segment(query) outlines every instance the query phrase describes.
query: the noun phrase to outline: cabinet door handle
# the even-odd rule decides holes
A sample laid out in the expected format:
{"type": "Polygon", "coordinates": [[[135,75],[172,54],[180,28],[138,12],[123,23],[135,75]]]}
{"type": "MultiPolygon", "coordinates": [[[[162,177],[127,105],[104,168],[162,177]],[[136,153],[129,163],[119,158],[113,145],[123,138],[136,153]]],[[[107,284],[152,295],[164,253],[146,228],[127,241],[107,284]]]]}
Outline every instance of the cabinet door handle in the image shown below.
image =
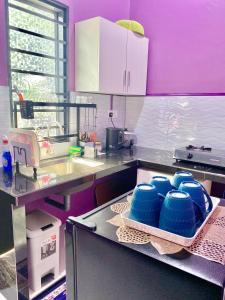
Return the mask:
{"type": "Polygon", "coordinates": [[[130,86],[130,81],[131,77],[130,79],[131,75],[130,77],[130,71],[128,71],[128,89],[130,86]]]}
{"type": "Polygon", "coordinates": [[[126,87],[126,78],[127,76],[126,75],[127,71],[125,70],[124,69],[123,82],[123,87],[125,91],[126,87]]]}

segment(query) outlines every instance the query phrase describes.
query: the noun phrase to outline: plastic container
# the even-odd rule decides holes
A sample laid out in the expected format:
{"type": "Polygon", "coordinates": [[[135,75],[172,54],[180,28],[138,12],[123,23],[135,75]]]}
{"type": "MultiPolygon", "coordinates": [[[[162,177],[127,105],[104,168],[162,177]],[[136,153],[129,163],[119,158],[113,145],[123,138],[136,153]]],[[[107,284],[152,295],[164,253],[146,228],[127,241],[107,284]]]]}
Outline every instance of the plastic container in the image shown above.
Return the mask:
{"type": "Polygon", "coordinates": [[[102,151],[102,143],[100,141],[96,141],[95,144],[95,148],[97,152],[97,154],[100,154],[102,151]]]}
{"type": "Polygon", "coordinates": [[[66,300],[66,278],[64,278],[52,286],[36,297],[32,300],[66,300]]]}
{"type": "Polygon", "coordinates": [[[12,159],[9,147],[9,142],[7,136],[3,136],[2,142],[3,146],[2,155],[2,161],[3,171],[6,172],[11,172],[12,170],[12,159]]]}
{"type": "Polygon", "coordinates": [[[55,279],[59,276],[59,240],[60,236],[59,231],[61,225],[61,221],[57,218],[40,210],[36,210],[27,215],[26,220],[26,227],[28,242],[28,275],[30,288],[34,291],[40,290],[45,283],[45,280],[50,279],[48,278],[55,279]]]}

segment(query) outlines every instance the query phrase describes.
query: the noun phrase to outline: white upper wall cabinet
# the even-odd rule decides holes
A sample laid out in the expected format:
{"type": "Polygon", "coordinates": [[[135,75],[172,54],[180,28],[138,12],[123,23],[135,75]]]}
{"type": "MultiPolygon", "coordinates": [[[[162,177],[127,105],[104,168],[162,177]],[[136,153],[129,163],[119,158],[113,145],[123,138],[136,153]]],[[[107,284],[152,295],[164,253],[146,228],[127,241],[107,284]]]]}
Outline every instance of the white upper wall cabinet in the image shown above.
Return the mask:
{"type": "Polygon", "coordinates": [[[76,91],[89,92],[108,94],[131,95],[146,95],[148,55],[148,39],[132,32],[112,22],[100,17],[96,17],[88,20],[82,21],[76,24],[75,31],[75,54],[75,81],[76,91]]]}
{"type": "Polygon", "coordinates": [[[127,71],[126,77],[127,77],[126,83],[127,81],[127,95],[145,95],[146,93],[147,76],[148,56],[148,48],[149,40],[131,31],[128,31],[127,48],[127,65],[126,69],[127,71]]]}

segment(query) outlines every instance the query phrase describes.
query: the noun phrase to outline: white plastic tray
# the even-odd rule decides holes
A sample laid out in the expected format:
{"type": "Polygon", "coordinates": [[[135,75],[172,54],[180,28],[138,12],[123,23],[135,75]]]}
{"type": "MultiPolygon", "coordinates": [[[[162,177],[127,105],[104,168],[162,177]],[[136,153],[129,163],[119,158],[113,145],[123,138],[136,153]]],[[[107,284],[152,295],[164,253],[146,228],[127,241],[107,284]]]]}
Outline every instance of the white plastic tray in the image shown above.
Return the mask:
{"type": "Polygon", "coordinates": [[[158,237],[175,243],[181,245],[185,247],[191,246],[194,241],[200,232],[207,222],[210,217],[213,213],[219,204],[220,203],[220,199],[213,197],[211,197],[213,203],[213,207],[211,212],[207,215],[207,217],[200,227],[197,230],[194,236],[190,238],[189,238],[182,236],[151,226],[147,225],[131,219],[130,220],[128,216],[129,214],[129,210],[128,210],[121,214],[121,216],[123,220],[125,225],[132,228],[158,237]]]}

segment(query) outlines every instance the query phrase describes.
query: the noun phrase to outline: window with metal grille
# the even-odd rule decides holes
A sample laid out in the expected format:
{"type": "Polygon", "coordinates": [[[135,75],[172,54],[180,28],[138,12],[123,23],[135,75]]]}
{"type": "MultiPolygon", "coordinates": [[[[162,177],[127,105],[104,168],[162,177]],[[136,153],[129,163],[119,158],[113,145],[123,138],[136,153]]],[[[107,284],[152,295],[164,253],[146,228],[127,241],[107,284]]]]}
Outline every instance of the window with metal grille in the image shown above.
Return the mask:
{"type": "MultiPolygon", "coordinates": [[[[22,92],[26,100],[46,102],[68,102],[67,75],[67,51],[68,11],[67,7],[57,1],[51,0],[8,0],[7,10],[8,14],[9,52],[9,70],[11,97],[11,108],[13,125],[15,126],[13,110],[15,109],[13,103],[18,100],[16,89],[22,92]]],[[[17,118],[17,127],[37,127],[45,125],[48,126],[50,122],[60,121],[65,127],[67,123],[66,116],[63,110],[51,109],[51,111],[36,111],[34,120],[27,120],[21,119],[19,112],[17,118]]]]}

